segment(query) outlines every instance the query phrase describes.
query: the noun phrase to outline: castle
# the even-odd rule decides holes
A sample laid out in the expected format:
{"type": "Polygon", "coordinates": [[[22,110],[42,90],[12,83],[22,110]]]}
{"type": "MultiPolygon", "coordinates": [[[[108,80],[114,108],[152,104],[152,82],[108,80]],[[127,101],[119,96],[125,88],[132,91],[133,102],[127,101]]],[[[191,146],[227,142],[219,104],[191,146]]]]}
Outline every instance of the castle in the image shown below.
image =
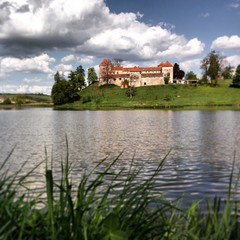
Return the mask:
{"type": "Polygon", "coordinates": [[[136,67],[138,66],[133,67],[113,66],[112,62],[104,58],[99,66],[100,71],[100,75],[99,84],[103,85],[107,83],[117,85],[121,87],[126,86],[126,83],[131,86],[139,87],[141,86],[160,85],[165,84],[164,78],[168,78],[169,83],[173,83],[173,65],[168,61],[160,63],[157,67],[136,67]]]}

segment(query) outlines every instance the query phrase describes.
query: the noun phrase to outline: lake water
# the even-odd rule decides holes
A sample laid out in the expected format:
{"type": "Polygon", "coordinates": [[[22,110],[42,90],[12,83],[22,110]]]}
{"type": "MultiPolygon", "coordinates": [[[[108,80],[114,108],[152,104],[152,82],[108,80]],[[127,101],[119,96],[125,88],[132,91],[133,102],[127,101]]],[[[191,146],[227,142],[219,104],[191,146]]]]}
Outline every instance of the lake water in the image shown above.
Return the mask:
{"type": "MultiPolygon", "coordinates": [[[[169,151],[170,152],[157,179],[156,192],[164,193],[168,199],[174,199],[183,195],[189,200],[207,197],[212,198],[216,195],[225,199],[228,190],[230,174],[234,156],[236,151],[236,165],[234,171],[238,172],[240,160],[240,111],[202,111],[196,110],[192,111],[140,110],[94,111],[55,111],[51,109],[35,108],[37,109],[9,110],[0,110],[0,162],[4,161],[13,148],[14,149],[7,166],[12,171],[16,171],[26,161],[23,171],[27,172],[46,158],[46,149],[48,162],[53,158],[53,165],[59,170],[60,162],[66,157],[66,135],[67,135],[70,160],[73,166],[73,181],[77,182],[83,172],[88,171],[100,161],[106,157],[108,163],[121,153],[118,162],[112,167],[117,171],[124,167],[128,169],[133,158],[135,166],[143,166],[143,178],[149,176],[169,151]]],[[[36,190],[41,188],[44,174],[45,165],[41,164],[33,178],[39,183],[29,183],[30,187],[36,190]]]]}

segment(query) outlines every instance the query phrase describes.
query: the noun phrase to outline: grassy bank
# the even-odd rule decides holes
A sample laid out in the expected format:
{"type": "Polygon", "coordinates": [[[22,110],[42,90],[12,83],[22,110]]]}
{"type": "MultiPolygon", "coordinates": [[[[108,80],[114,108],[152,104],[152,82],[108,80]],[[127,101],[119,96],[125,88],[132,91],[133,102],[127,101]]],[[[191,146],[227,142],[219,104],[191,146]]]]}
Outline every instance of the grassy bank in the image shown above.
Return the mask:
{"type": "Polygon", "coordinates": [[[133,158],[131,167],[127,169],[122,168],[118,173],[112,169],[118,158],[108,165],[103,159],[90,173],[84,175],[76,188],[72,186],[69,160],[67,153],[66,161],[62,165],[61,177],[60,181],[54,180],[53,170],[46,167],[45,176],[45,189],[46,201],[44,202],[37,198],[29,200],[28,194],[18,195],[18,188],[23,185],[31,173],[18,177],[21,171],[8,177],[7,170],[3,171],[10,155],[1,167],[0,190],[0,239],[71,239],[98,240],[157,239],[213,239],[217,240],[240,239],[240,234],[238,218],[239,204],[231,200],[232,175],[230,179],[229,196],[226,203],[217,198],[213,201],[207,200],[207,211],[202,211],[197,202],[193,202],[187,210],[181,210],[180,201],[172,202],[166,201],[161,194],[153,194],[155,185],[155,179],[159,173],[167,157],[160,161],[159,165],[148,178],[139,178],[143,169],[137,168],[133,158]],[[35,207],[40,203],[45,205],[41,210],[35,207]],[[224,205],[223,212],[220,205],[224,205]]]}
{"type": "Polygon", "coordinates": [[[126,90],[116,86],[109,86],[99,87],[97,83],[81,91],[81,100],[77,102],[57,107],[59,109],[123,109],[146,108],[181,108],[192,107],[196,108],[204,106],[221,106],[234,107],[238,108],[240,105],[239,89],[229,88],[232,80],[226,80],[222,81],[219,81],[219,86],[215,87],[206,86],[174,85],[151,86],[147,86],[136,88],[136,95],[130,99],[126,95],[126,90]]]}
{"type": "Polygon", "coordinates": [[[49,95],[41,94],[4,94],[0,93],[0,108],[13,108],[16,106],[45,106],[47,107],[52,106],[52,101],[50,96],[49,95]]]}

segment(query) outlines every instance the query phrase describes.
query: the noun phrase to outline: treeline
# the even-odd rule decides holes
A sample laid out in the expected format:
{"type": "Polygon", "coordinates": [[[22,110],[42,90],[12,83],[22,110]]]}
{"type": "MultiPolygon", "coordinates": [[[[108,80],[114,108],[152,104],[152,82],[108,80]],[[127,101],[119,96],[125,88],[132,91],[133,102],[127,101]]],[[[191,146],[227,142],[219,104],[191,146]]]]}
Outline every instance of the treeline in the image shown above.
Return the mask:
{"type": "Polygon", "coordinates": [[[87,84],[90,85],[97,81],[98,79],[97,75],[94,68],[93,67],[88,69],[88,77],[87,79],[88,83],[86,83],[85,75],[85,71],[81,65],[77,67],[75,71],[71,71],[66,80],[63,74],[61,74],[57,71],[54,77],[55,82],[52,88],[51,94],[52,100],[55,105],[59,105],[72,102],[77,101],[80,99],[80,92],[87,84]]]}

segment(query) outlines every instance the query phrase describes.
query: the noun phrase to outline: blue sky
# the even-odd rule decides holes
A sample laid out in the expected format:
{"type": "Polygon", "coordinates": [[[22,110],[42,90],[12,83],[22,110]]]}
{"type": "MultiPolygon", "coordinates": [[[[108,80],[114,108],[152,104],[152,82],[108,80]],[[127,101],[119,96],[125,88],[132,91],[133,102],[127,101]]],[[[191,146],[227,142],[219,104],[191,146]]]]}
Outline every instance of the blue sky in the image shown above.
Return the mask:
{"type": "Polygon", "coordinates": [[[161,62],[168,60],[173,63],[178,63],[185,72],[193,71],[200,77],[202,72],[199,68],[201,60],[212,50],[218,51],[224,56],[226,64],[230,64],[235,67],[240,63],[240,0],[151,0],[66,0],[0,0],[0,92],[21,93],[29,92],[50,94],[53,83],[53,76],[56,71],[62,72],[67,76],[70,70],[75,70],[77,66],[82,65],[86,71],[90,67],[95,67],[97,71],[102,58],[122,58],[125,65],[156,66],[161,62]]]}

